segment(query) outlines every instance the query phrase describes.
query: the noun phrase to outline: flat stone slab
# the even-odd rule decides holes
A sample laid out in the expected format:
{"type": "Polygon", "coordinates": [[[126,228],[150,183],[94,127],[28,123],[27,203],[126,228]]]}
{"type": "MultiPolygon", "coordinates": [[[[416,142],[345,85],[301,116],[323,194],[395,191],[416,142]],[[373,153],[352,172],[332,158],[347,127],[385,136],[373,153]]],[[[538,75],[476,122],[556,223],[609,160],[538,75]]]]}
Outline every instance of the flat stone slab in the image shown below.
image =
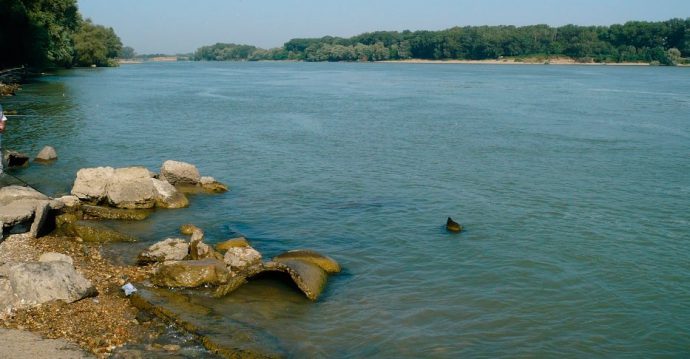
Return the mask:
{"type": "Polygon", "coordinates": [[[31,332],[9,329],[0,329],[0,358],[24,358],[47,359],[80,359],[93,358],[95,357],[82,350],[75,345],[64,340],[52,339],[45,339],[31,332]]]}

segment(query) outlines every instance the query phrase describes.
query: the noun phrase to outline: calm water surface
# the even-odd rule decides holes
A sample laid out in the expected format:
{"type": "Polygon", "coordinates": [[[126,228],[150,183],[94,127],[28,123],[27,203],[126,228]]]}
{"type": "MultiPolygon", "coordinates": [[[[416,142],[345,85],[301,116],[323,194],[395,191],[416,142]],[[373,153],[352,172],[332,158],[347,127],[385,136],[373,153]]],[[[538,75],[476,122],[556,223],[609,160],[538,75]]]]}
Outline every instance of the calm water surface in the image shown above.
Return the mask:
{"type": "Polygon", "coordinates": [[[267,257],[293,248],[310,248],[332,256],[344,266],[344,272],[332,278],[319,301],[312,304],[291,287],[260,280],[219,301],[200,296],[192,299],[225,319],[209,321],[208,326],[224,327],[235,321],[251,325],[289,356],[300,357],[606,357],[684,357],[690,355],[690,73],[686,68],[633,67],[260,63],[174,63],[133,65],[114,69],[80,69],[42,77],[2,105],[30,116],[12,118],[2,145],[33,154],[46,144],[55,146],[61,158],[52,166],[37,165],[13,173],[50,194],[68,193],[77,170],[82,167],[144,165],[156,172],[166,158],[195,163],[201,171],[231,185],[232,191],[218,196],[194,196],[188,209],[159,211],[147,222],[120,225],[140,238],[140,244],[110,248],[119,260],[131,262],[139,249],[177,232],[180,223],[192,222],[205,229],[211,243],[242,233],[267,257]],[[467,228],[460,236],[446,233],[442,226],[450,215],[467,228]]]}

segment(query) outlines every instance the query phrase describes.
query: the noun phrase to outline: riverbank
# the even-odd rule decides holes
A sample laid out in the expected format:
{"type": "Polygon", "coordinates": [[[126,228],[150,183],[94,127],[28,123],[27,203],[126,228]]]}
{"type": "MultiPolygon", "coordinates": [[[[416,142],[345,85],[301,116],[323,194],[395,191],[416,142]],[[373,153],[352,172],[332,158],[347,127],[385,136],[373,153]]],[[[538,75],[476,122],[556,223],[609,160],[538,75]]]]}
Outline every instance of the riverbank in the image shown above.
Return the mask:
{"type": "Polygon", "coordinates": [[[124,296],[119,289],[125,282],[142,280],[147,277],[147,269],[140,267],[112,265],[102,257],[98,246],[86,244],[78,238],[70,237],[47,236],[37,239],[22,235],[11,235],[0,244],[0,263],[35,261],[44,253],[55,252],[70,256],[74,262],[74,267],[97,288],[98,296],[68,304],[61,301],[55,301],[29,308],[14,310],[0,323],[0,327],[30,331],[50,339],[62,339],[76,344],[83,349],[99,356],[106,356],[115,349],[125,344],[146,341],[161,335],[156,330],[154,322],[138,321],[138,310],[131,305],[129,299],[124,296]]]}
{"type": "MultiPolygon", "coordinates": [[[[589,65],[602,66],[650,66],[651,64],[647,63],[631,62],[609,63],[583,62],[579,62],[572,58],[560,57],[554,58],[536,58],[516,59],[512,58],[500,59],[474,60],[437,60],[415,59],[378,61],[382,63],[397,63],[420,64],[478,64],[501,65],[580,65],[591,66],[589,65]]],[[[681,66],[685,65],[677,65],[681,66]]]]}
{"type": "Polygon", "coordinates": [[[21,89],[20,84],[23,80],[27,72],[25,68],[22,67],[18,68],[4,69],[0,70],[0,96],[11,96],[17,94],[15,93],[21,89]]]}

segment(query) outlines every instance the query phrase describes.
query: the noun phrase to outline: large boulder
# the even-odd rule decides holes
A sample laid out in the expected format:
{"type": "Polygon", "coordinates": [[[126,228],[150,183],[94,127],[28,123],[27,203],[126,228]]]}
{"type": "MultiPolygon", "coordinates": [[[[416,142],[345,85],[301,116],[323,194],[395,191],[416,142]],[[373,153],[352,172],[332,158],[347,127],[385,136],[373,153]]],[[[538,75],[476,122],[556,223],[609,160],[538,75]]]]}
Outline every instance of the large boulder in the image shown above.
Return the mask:
{"type": "Polygon", "coordinates": [[[199,171],[194,165],[184,162],[168,160],[163,163],[160,172],[160,177],[173,185],[195,185],[199,183],[201,177],[199,171]]]}
{"type": "Polygon", "coordinates": [[[69,303],[97,294],[95,287],[75,269],[68,261],[51,261],[47,262],[31,262],[7,264],[0,268],[0,282],[7,281],[0,284],[0,288],[10,289],[2,292],[0,296],[6,296],[0,302],[5,304],[10,303],[16,305],[33,305],[55,300],[62,300],[69,303]]]}
{"type": "Polygon", "coordinates": [[[172,185],[169,182],[151,178],[152,183],[156,192],[156,196],[155,197],[157,206],[163,208],[181,208],[189,206],[189,202],[186,196],[172,185]]]}
{"type": "Polygon", "coordinates": [[[183,239],[169,238],[154,244],[138,255],[137,264],[144,265],[158,262],[173,261],[181,261],[187,257],[189,250],[189,244],[183,239]]]}
{"type": "Polygon", "coordinates": [[[150,279],[154,285],[165,287],[177,287],[192,288],[204,285],[220,285],[228,283],[230,275],[224,263],[217,259],[208,259],[177,261],[171,261],[163,263],[156,271],[150,279]]]}
{"type": "Polygon", "coordinates": [[[115,172],[115,170],[111,167],[99,167],[95,168],[85,168],[81,169],[77,172],[77,176],[70,194],[77,196],[82,201],[88,202],[96,204],[104,200],[107,194],[107,188],[115,172]]]}
{"type": "Polygon", "coordinates": [[[57,154],[55,150],[52,146],[45,146],[36,156],[34,160],[38,162],[47,162],[52,161],[57,159],[57,154]]]}
{"type": "Polygon", "coordinates": [[[143,167],[127,167],[115,169],[106,190],[108,202],[112,207],[133,209],[140,208],[153,208],[156,204],[157,192],[153,184],[150,171],[143,167]]]}

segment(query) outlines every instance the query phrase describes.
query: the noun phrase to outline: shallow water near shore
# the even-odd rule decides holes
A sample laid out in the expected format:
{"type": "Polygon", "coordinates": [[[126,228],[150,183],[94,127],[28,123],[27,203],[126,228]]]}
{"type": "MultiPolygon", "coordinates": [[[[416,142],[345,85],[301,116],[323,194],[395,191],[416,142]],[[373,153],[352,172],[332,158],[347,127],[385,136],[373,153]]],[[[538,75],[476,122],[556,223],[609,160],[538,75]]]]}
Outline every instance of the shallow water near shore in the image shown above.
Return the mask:
{"type": "Polygon", "coordinates": [[[48,143],[56,148],[60,159],[52,165],[34,165],[11,173],[54,196],[69,192],[77,170],[82,167],[143,165],[157,172],[164,159],[194,162],[202,172],[230,185],[230,193],[192,196],[189,209],[157,211],[148,221],[117,224],[142,241],[105,248],[117,261],[132,262],[139,249],[168,236],[178,236],[178,225],[191,222],[204,229],[211,243],[242,234],[266,257],[294,248],[309,248],[334,257],[345,268],[342,274],[332,276],[322,297],[313,304],[290,286],[268,280],[252,282],[226,298],[193,297],[193,302],[210,308],[216,314],[205,324],[219,328],[234,322],[246,323],[290,357],[500,357],[685,356],[690,353],[690,120],[690,85],[688,68],[626,67],[305,63],[150,63],[110,69],[77,69],[35,79],[14,98],[2,98],[3,108],[14,109],[26,117],[11,117],[2,146],[32,154],[48,143]],[[467,228],[462,234],[449,234],[442,228],[449,215],[467,228]]]}

